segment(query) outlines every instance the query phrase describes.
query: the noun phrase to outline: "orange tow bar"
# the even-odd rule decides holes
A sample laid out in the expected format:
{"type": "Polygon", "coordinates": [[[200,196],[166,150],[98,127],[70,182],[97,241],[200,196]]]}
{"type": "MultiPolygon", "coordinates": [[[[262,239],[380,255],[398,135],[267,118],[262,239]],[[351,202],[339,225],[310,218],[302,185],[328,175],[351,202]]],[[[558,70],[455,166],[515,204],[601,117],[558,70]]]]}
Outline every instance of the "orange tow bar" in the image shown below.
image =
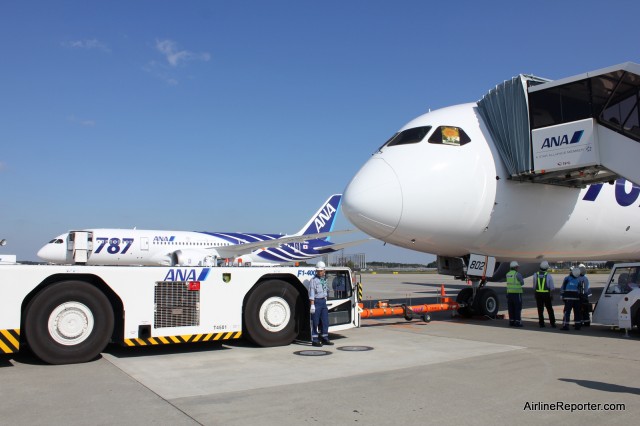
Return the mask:
{"type": "Polygon", "coordinates": [[[416,305],[411,306],[401,305],[389,306],[388,302],[384,301],[379,301],[374,308],[364,308],[363,303],[359,303],[359,306],[362,310],[360,314],[361,319],[379,317],[402,316],[408,321],[412,319],[414,315],[422,317],[426,322],[430,319],[427,313],[452,310],[456,310],[464,306],[456,302],[451,298],[445,296],[444,285],[442,285],[440,295],[441,299],[440,303],[416,305]]]}

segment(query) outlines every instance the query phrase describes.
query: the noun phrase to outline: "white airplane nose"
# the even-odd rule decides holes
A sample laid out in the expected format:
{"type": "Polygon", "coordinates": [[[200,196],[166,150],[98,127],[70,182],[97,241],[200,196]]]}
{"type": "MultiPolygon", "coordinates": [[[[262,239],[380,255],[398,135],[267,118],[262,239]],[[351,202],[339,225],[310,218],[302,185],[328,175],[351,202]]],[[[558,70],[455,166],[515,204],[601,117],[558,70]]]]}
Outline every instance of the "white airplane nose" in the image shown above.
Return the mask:
{"type": "Polygon", "coordinates": [[[37,251],[37,256],[42,259],[45,260],[49,261],[50,259],[49,253],[50,255],[50,250],[48,250],[48,245],[46,245],[39,249],[38,253],[37,251]]]}
{"type": "Polygon", "coordinates": [[[37,252],[37,256],[41,259],[50,262],[59,262],[64,260],[64,256],[60,256],[60,252],[64,253],[63,249],[58,249],[57,245],[49,243],[44,246],[37,252]]]}
{"type": "Polygon", "coordinates": [[[358,228],[371,236],[382,239],[388,236],[394,232],[400,220],[402,212],[402,190],[398,179],[394,171],[383,159],[373,158],[367,161],[364,165],[349,183],[343,194],[342,204],[343,212],[348,219],[358,228]]]}

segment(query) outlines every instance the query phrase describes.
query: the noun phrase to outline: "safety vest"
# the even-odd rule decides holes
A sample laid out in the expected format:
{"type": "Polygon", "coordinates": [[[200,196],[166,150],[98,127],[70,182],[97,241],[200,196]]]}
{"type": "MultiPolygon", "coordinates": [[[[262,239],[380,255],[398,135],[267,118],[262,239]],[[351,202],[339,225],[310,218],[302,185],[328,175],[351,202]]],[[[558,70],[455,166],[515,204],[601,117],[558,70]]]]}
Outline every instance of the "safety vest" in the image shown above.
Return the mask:
{"type": "Polygon", "coordinates": [[[521,285],[517,279],[517,273],[515,270],[511,270],[506,274],[507,292],[508,293],[523,293],[523,290],[521,285]]]}
{"type": "Polygon", "coordinates": [[[545,272],[541,274],[540,273],[536,274],[537,276],[537,283],[536,292],[544,293],[549,292],[549,289],[547,288],[547,284],[546,280],[547,272],[545,272]]]}

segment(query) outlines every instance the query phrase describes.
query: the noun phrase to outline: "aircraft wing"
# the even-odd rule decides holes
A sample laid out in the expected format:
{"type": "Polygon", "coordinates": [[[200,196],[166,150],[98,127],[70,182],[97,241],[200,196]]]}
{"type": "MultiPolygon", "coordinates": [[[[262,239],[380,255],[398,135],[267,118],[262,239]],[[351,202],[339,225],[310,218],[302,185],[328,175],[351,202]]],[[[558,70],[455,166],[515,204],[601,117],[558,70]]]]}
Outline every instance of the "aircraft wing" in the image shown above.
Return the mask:
{"type": "Polygon", "coordinates": [[[327,251],[334,251],[353,246],[365,243],[376,239],[374,238],[368,238],[366,239],[359,240],[348,242],[342,243],[332,244],[328,246],[313,248],[321,254],[327,251]]]}
{"type": "Polygon", "coordinates": [[[254,242],[241,243],[235,245],[213,248],[218,252],[221,257],[232,257],[244,254],[247,254],[256,249],[264,248],[277,247],[286,244],[296,242],[302,242],[326,237],[334,235],[340,235],[355,232],[355,230],[342,230],[340,231],[334,231],[312,234],[285,236],[279,238],[254,242]]]}

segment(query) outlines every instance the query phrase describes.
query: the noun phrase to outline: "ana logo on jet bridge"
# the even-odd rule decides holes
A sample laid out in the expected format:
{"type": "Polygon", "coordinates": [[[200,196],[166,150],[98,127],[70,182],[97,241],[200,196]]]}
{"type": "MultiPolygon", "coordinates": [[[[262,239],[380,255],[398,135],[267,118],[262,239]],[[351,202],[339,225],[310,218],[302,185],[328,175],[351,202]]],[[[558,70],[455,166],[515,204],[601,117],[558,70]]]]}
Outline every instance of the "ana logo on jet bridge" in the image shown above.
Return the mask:
{"type": "Polygon", "coordinates": [[[561,135],[557,136],[548,137],[544,139],[541,149],[550,148],[560,147],[563,145],[567,145],[579,143],[584,133],[584,130],[575,131],[570,140],[568,134],[561,135]]]}

